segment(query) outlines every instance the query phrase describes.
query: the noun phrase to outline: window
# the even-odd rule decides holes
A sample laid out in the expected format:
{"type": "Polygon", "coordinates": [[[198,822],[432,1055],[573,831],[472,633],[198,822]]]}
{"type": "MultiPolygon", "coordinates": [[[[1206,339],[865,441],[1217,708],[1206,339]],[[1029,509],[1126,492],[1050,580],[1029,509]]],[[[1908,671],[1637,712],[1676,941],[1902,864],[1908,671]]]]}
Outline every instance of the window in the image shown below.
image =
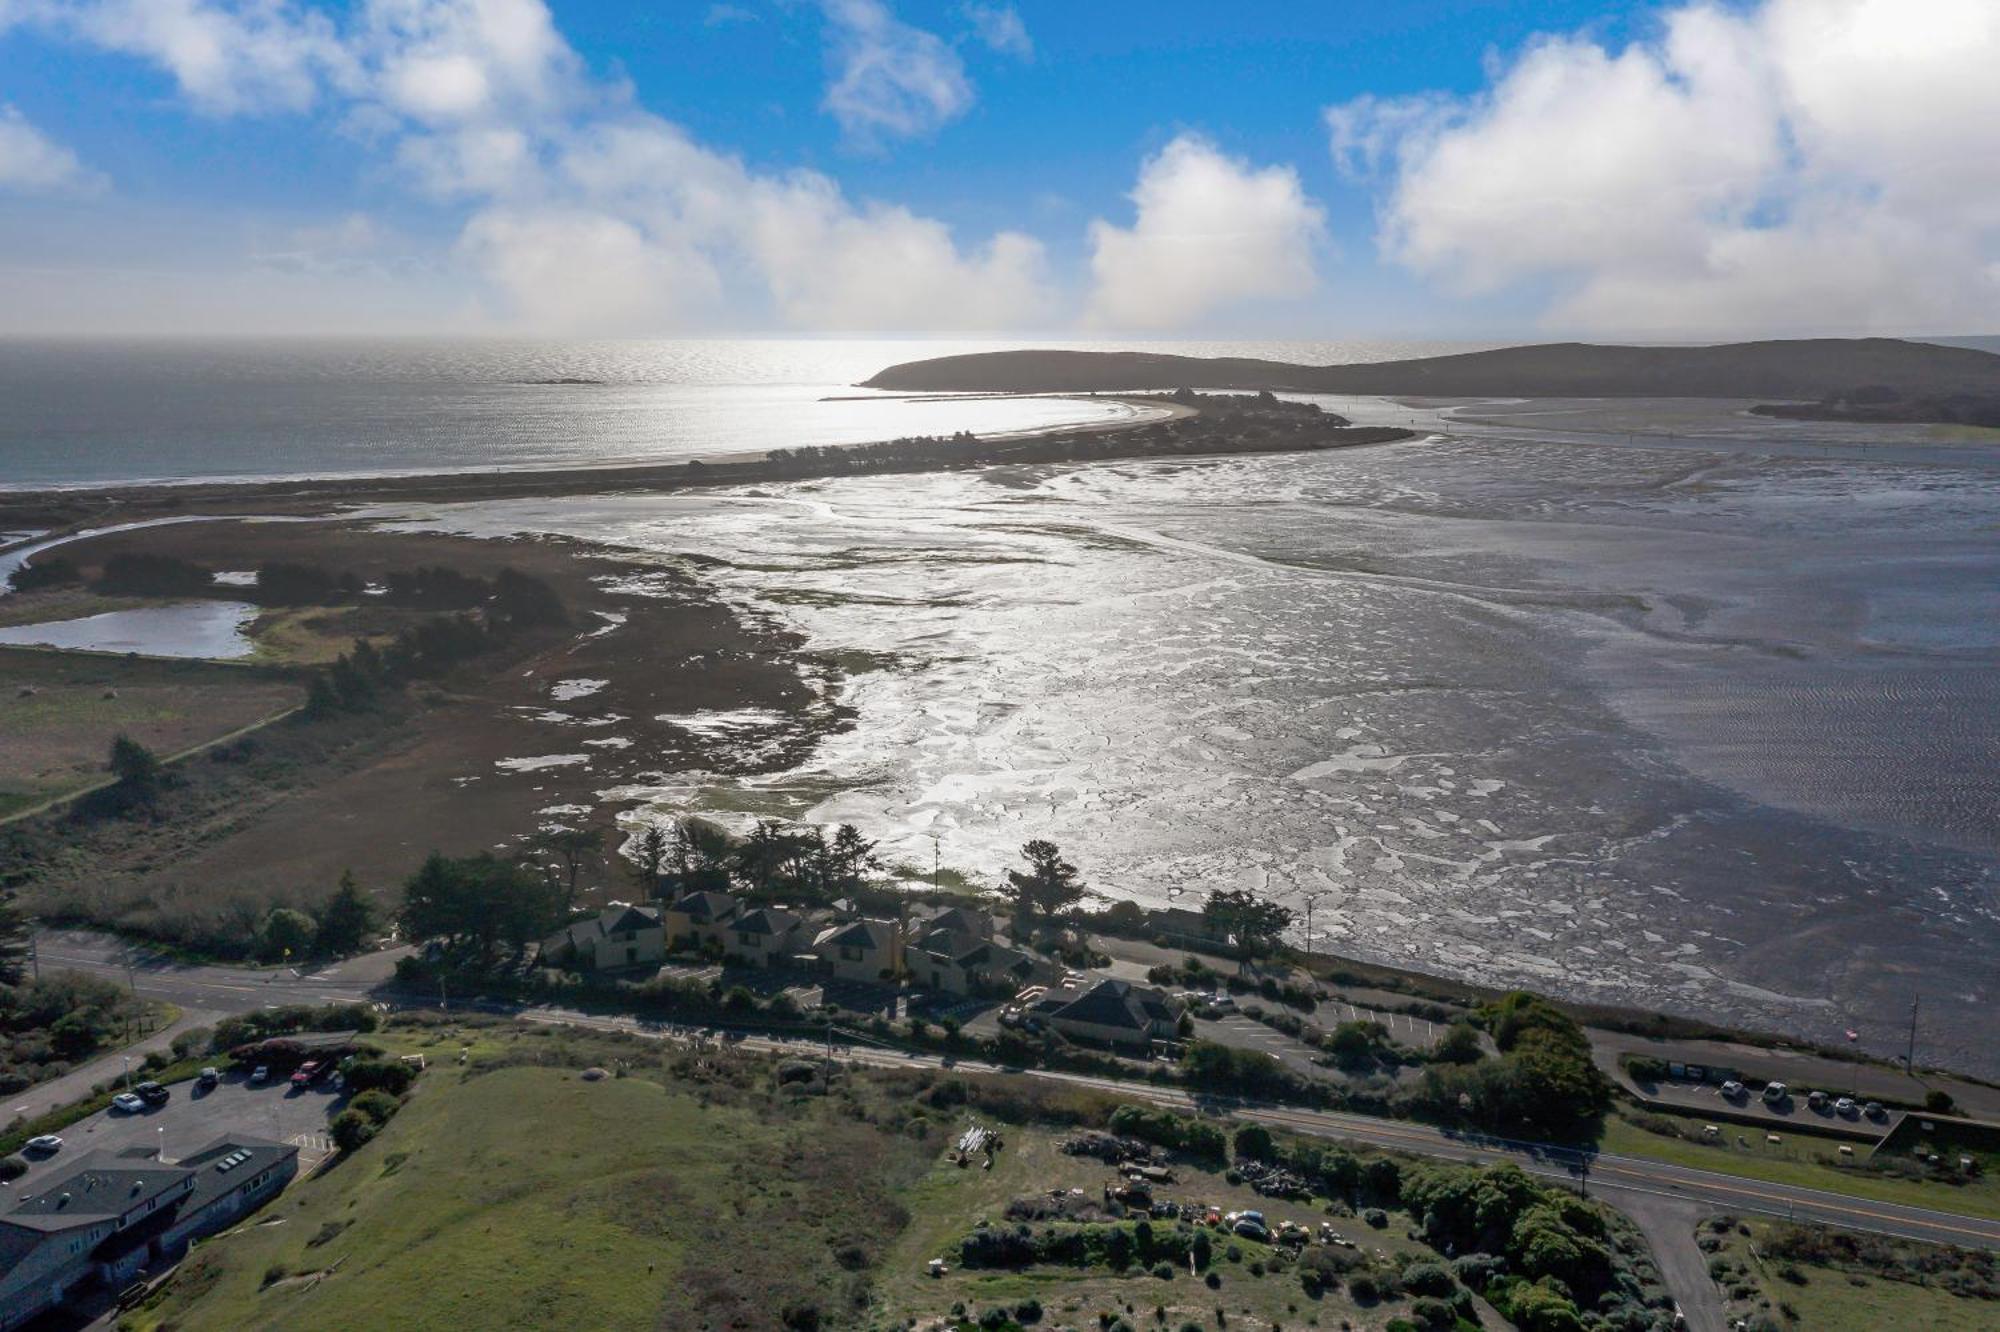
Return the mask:
{"type": "Polygon", "coordinates": [[[839,949],[841,959],[848,961],[861,961],[863,957],[863,949],[849,945],[842,945],[839,949]]]}
{"type": "Polygon", "coordinates": [[[636,963],[638,951],[636,947],[628,947],[626,951],[628,964],[636,963]]]}
{"type": "Polygon", "coordinates": [[[738,933],[739,943],[746,946],[754,946],[756,942],[756,937],[752,932],[739,930],[738,933]]]}

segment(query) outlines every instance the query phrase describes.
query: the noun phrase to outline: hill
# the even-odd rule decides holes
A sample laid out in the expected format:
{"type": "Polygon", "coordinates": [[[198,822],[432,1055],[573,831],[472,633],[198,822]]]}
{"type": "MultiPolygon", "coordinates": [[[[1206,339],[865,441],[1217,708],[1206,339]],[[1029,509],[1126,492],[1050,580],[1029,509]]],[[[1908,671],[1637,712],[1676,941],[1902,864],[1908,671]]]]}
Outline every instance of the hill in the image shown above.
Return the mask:
{"type": "Polygon", "coordinates": [[[1888,386],[1908,397],[2000,393],[2000,354],[1889,338],[1767,341],[1703,346],[1618,346],[1571,343],[1533,345],[1402,361],[1316,366],[1243,358],[1199,358],[1155,353],[1025,350],[940,357],[891,366],[864,383],[862,387],[908,391],[1076,392],[1193,388],[1340,394],[1459,397],[1690,397],[1819,400],[1864,385],[1888,386]]]}

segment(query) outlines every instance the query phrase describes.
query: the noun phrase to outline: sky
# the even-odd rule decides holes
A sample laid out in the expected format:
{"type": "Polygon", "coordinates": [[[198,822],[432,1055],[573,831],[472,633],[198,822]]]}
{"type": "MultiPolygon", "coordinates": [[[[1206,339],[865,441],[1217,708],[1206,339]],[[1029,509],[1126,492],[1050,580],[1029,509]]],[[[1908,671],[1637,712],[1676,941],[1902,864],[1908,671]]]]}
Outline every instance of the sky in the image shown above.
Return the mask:
{"type": "Polygon", "coordinates": [[[1605,0],[1244,0],[651,0],[0,0],[0,335],[143,334],[876,334],[1328,338],[1650,338],[2000,333],[2000,5],[1991,0],[1781,0],[1637,5],[1605,0]]]}

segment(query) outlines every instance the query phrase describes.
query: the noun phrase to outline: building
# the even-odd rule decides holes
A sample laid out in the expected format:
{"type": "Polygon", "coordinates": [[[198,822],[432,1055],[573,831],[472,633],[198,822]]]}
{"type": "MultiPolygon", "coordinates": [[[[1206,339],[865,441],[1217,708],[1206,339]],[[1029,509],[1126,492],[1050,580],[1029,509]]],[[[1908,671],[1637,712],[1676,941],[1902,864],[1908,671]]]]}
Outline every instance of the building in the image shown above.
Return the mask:
{"type": "Polygon", "coordinates": [[[0,1332],[20,1326],[89,1283],[119,1287],[157,1261],[177,1257],[193,1239],[220,1230],[275,1196],[297,1173],[297,1147],[237,1135],[222,1139],[171,1166],[144,1153],[87,1153],[65,1173],[0,1216],[0,1332]]]}
{"type": "Polygon", "coordinates": [[[1153,936],[1166,938],[1172,946],[1196,950],[1227,947],[1230,942],[1226,926],[1203,912],[1180,907],[1152,908],[1144,914],[1145,927],[1153,936]]]}
{"type": "Polygon", "coordinates": [[[602,970],[661,965],[665,958],[667,932],[660,913],[650,908],[615,903],[597,915],[573,923],[542,941],[540,953],[544,963],[602,970]]]}
{"type": "Polygon", "coordinates": [[[828,926],[813,939],[812,950],[828,973],[836,979],[877,984],[904,971],[903,932],[897,922],[864,918],[847,923],[828,926]]]}
{"type": "Polygon", "coordinates": [[[960,995],[996,994],[1010,996],[1030,984],[1060,979],[1062,968],[1032,953],[995,942],[990,937],[954,928],[931,928],[911,939],[904,950],[908,968],[915,982],[934,990],[960,995]]]}
{"type": "Polygon", "coordinates": [[[797,950],[805,924],[803,917],[782,908],[768,907],[751,910],[734,920],[728,928],[725,950],[731,958],[767,967],[786,965],[797,950]]]}
{"type": "Polygon", "coordinates": [[[1126,1047],[1149,1047],[1152,1041],[1177,1039],[1185,1005],[1162,990],[1117,979],[1099,979],[1050,989],[1028,1006],[1027,1014],[1067,1037],[1126,1047]]]}
{"type": "Polygon", "coordinates": [[[993,917],[983,912],[959,906],[946,906],[926,916],[920,915],[912,921],[912,933],[925,934],[940,930],[945,930],[989,940],[996,938],[997,932],[993,917]]]}
{"type": "Polygon", "coordinates": [[[729,943],[727,932],[730,924],[743,913],[743,903],[732,894],[714,891],[690,892],[672,903],[663,914],[666,938],[675,948],[697,948],[712,945],[726,948],[729,943]]]}

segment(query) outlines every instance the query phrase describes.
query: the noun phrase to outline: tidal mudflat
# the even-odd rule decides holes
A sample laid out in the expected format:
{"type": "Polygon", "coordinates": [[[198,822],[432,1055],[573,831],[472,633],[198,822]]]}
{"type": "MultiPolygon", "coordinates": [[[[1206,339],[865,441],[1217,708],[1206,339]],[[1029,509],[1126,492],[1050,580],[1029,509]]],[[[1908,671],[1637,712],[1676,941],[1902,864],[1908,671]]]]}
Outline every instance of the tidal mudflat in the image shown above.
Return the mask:
{"type": "Polygon", "coordinates": [[[1727,404],[1617,404],[1614,420],[1565,403],[1561,422],[1392,403],[1346,414],[1438,430],[1420,441],[1319,455],[1139,462],[822,481],[706,495],[583,497],[443,507],[405,521],[474,533],[561,532],[685,559],[727,596],[777,618],[850,667],[841,701],[856,718],[794,767],[755,776],[691,769],[603,793],[632,812],[709,811],[853,820],[908,864],[944,863],[992,879],[1027,836],[1053,836],[1107,893],[1161,903],[1245,883],[1314,909],[1315,944],[1385,961],[1645,1007],[1667,1007],[1899,1049],[1910,1000],[1921,990],[1931,1055],[1992,1073],[1990,1008],[2000,990],[2000,787],[1996,787],[2000,456],[1894,431],[1875,440],[1771,427],[1727,404]]]}

